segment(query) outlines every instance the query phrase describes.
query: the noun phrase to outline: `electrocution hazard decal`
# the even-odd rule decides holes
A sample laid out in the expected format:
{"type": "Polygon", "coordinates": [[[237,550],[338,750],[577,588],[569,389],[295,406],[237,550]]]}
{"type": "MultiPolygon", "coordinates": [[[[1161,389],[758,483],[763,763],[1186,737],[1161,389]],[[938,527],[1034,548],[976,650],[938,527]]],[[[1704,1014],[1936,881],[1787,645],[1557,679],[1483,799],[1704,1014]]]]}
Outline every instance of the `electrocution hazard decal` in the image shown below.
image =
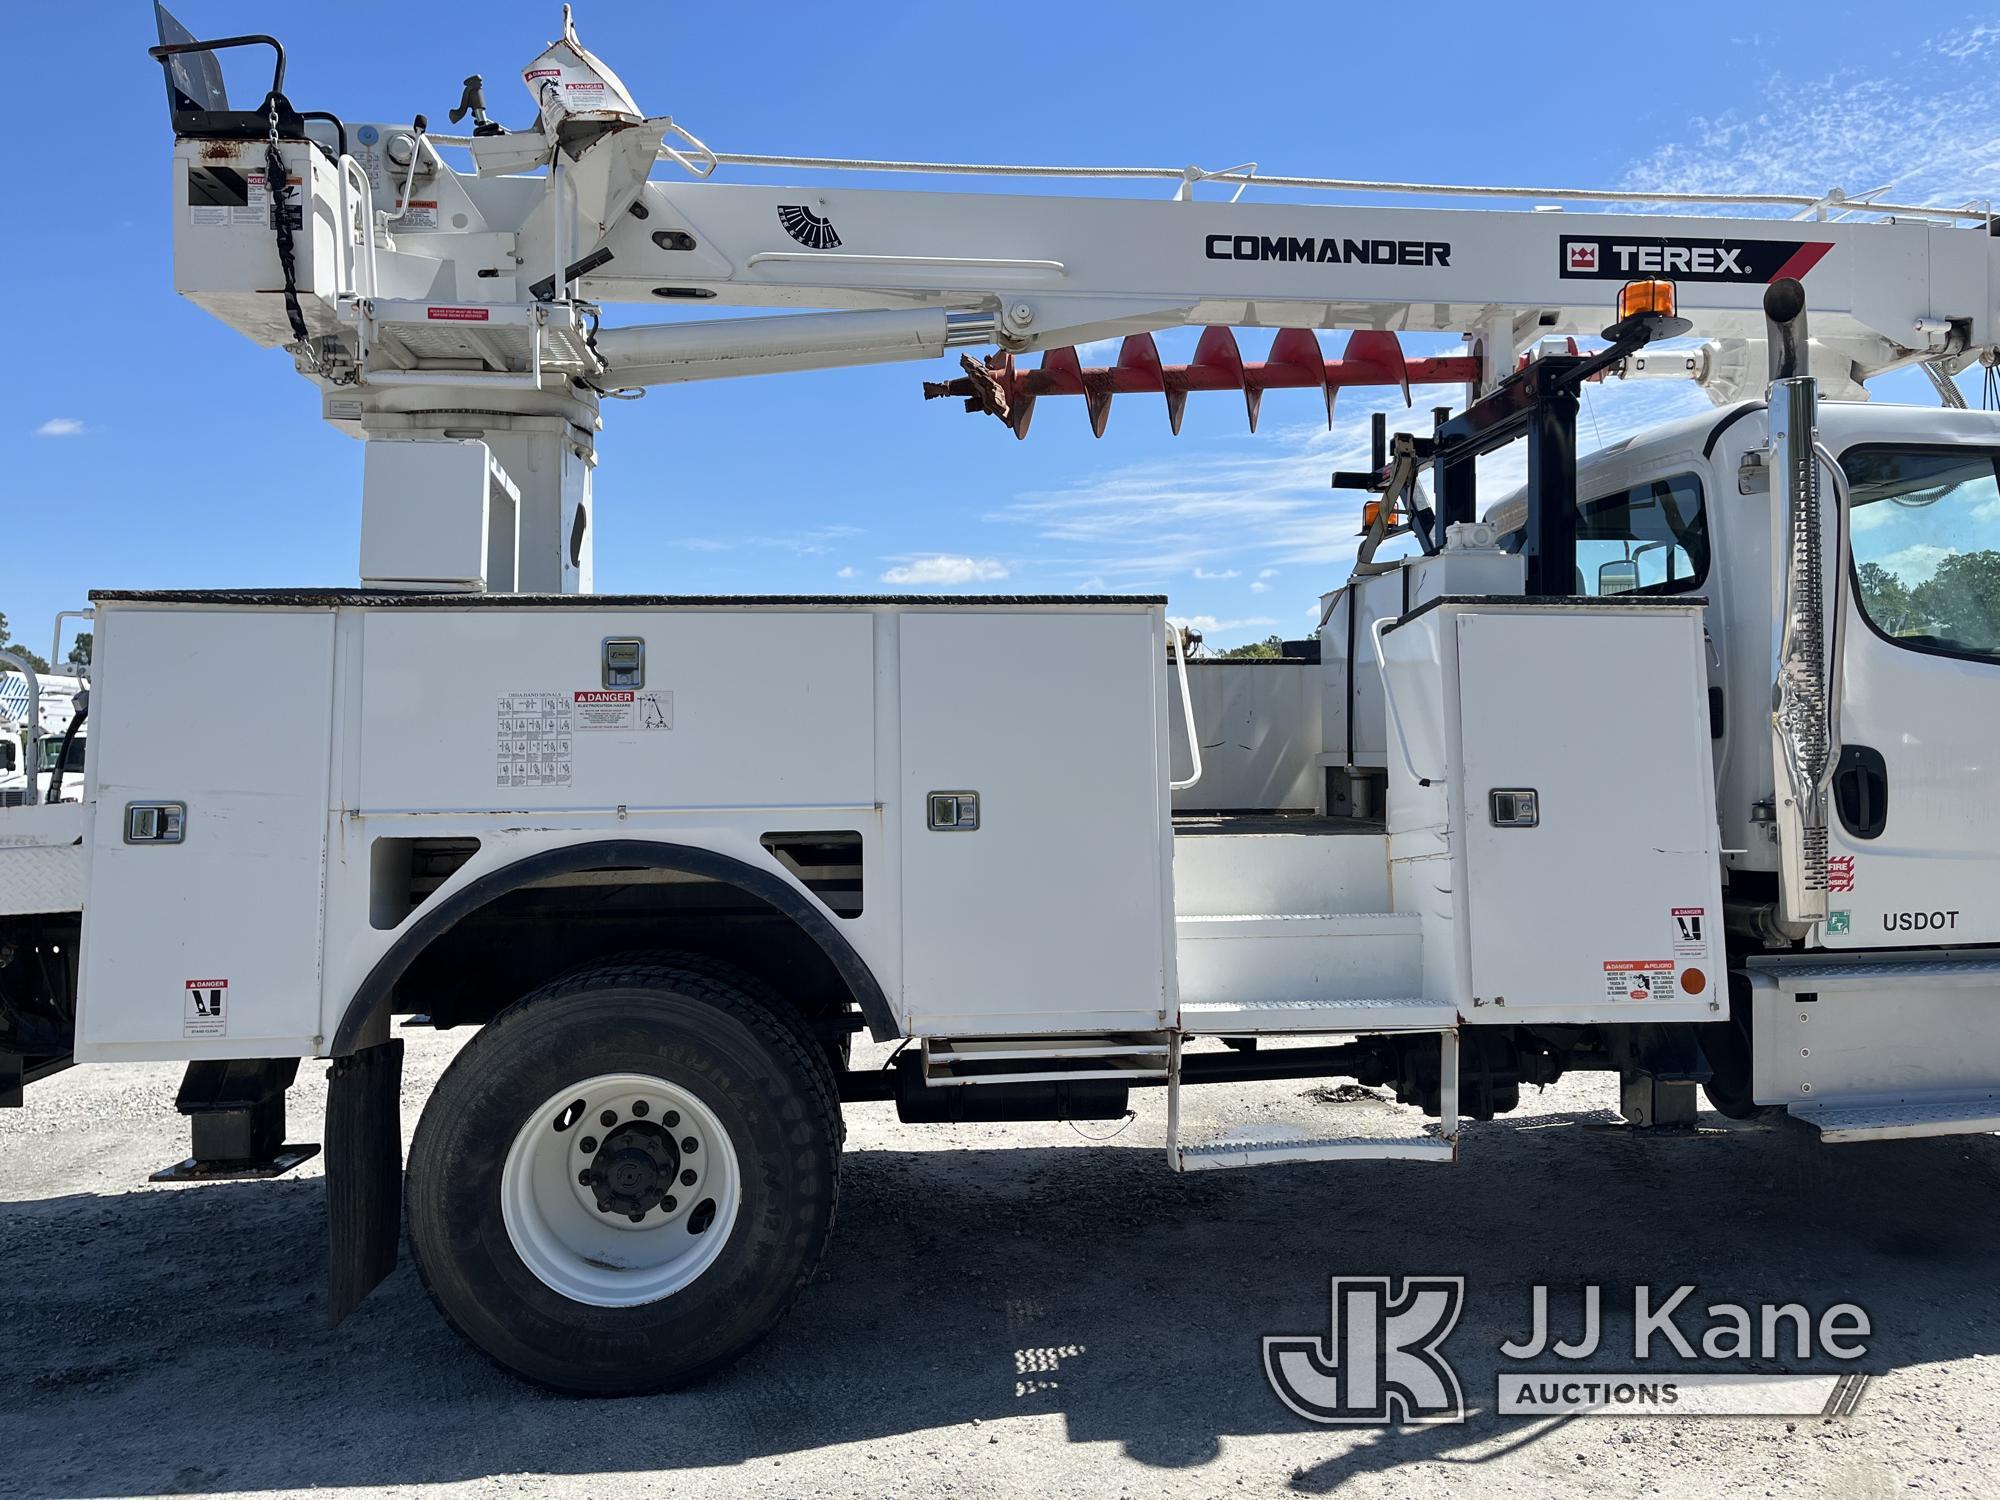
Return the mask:
{"type": "Polygon", "coordinates": [[[510,693],[499,697],[496,722],[496,787],[542,787],[571,785],[573,780],[572,739],[576,727],[569,693],[510,693]]]}
{"type": "Polygon", "coordinates": [[[580,690],[573,693],[576,731],[609,731],[670,730],[673,726],[673,695],[671,691],[660,692],[627,690],[580,690]]]}
{"type": "Polygon", "coordinates": [[[184,984],[184,1006],[183,1039],[221,1038],[227,1036],[228,979],[203,978],[186,980],[184,984]]]}
{"type": "Polygon", "coordinates": [[[1604,961],[1605,998],[1617,1002],[1674,999],[1675,983],[1675,963],[1669,959],[1656,960],[1604,961]]]}
{"type": "Polygon", "coordinates": [[[630,690],[579,690],[574,693],[575,719],[577,731],[631,731],[635,722],[635,693],[630,690]]]}

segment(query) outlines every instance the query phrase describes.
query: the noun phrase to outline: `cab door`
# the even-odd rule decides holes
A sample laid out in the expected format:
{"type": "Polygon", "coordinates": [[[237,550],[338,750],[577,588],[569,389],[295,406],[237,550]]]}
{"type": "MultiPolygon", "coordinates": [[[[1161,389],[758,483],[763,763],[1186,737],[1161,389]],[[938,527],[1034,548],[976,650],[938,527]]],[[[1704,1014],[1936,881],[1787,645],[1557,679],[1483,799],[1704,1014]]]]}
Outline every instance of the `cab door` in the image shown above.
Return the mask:
{"type": "Polygon", "coordinates": [[[1826,947],[1861,948],[2000,943],[2000,448],[1987,418],[1983,443],[1936,442],[1857,442],[1839,454],[1851,494],[1847,520],[1854,564],[1845,582],[1840,754],[1833,782],[1826,947]]]}

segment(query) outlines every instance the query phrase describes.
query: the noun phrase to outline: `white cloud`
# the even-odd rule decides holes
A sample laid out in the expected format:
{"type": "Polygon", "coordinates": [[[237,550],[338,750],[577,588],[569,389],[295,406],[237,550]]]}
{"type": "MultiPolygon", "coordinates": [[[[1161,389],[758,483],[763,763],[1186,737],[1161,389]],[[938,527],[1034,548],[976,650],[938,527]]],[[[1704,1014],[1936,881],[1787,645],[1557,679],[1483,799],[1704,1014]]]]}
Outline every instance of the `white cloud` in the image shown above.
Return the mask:
{"type": "Polygon", "coordinates": [[[1961,60],[1975,57],[1987,51],[2000,50],[2000,27],[1981,24],[1964,31],[1948,33],[1928,44],[1928,49],[1950,59],[1961,60]]]}
{"type": "Polygon", "coordinates": [[[69,417],[58,417],[45,420],[36,430],[36,436],[47,438],[58,438],[82,435],[88,430],[82,420],[69,417]]]}
{"type": "Polygon", "coordinates": [[[1236,619],[1219,619],[1214,615],[1203,614],[1190,616],[1168,616],[1171,624],[1193,628],[1211,643],[1216,637],[1234,635],[1275,627],[1278,622],[1270,617],[1255,617],[1236,619]]]}
{"type": "Polygon", "coordinates": [[[837,572],[836,577],[845,580],[850,580],[858,577],[858,569],[850,565],[841,567],[837,572]]]}
{"type": "Polygon", "coordinates": [[[1271,586],[1268,583],[1261,580],[1250,582],[1249,589],[1254,594],[1261,594],[1267,592],[1271,586]]]}
{"type": "Polygon", "coordinates": [[[800,556],[824,555],[834,550],[836,546],[862,534],[862,528],[845,524],[829,523],[783,535],[755,535],[730,538],[700,537],[682,538],[680,545],[696,551],[721,552],[745,548],[781,551],[800,556]]]}
{"type": "MultiPolygon", "coordinates": [[[[1205,581],[1256,572],[1259,583],[1299,566],[1311,569],[1301,585],[1317,593],[1344,584],[1358,540],[1361,493],[1328,488],[1332,470],[1363,468],[1367,461],[1371,412],[1387,410],[1392,429],[1428,431],[1427,399],[1451,398],[1457,391],[1440,388],[1418,394],[1419,410],[1404,409],[1399,394],[1383,391],[1346,391],[1332,431],[1316,423],[1267,426],[1261,433],[1188,440],[1172,455],[1139,459],[1079,476],[1060,488],[1023,492],[987,518],[1031,533],[1037,545],[1036,571],[1066,578],[1098,577],[1132,591],[1185,593],[1190,576],[1205,581]]],[[[1686,383],[1653,381],[1630,385],[1608,382],[1587,392],[1580,447],[1591,449],[1667,419],[1710,408],[1706,397],[1686,383]]],[[[1525,481],[1525,452],[1519,444],[1479,464],[1481,506],[1495,502],[1525,481]]],[[[1411,353],[1428,352],[1413,335],[1411,353]]]]}
{"type": "Polygon", "coordinates": [[[909,558],[881,574],[883,582],[901,585],[930,585],[961,586],[973,583],[994,582],[1008,578],[1009,569],[997,559],[947,554],[909,558]]]}
{"type": "MultiPolygon", "coordinates": [[[[1955,205],[1991,189],[2000,138],[2000,84],[1987,55],[2000,49],[2000,27],[1979,25],[1932,39],[1923,49],[1933,60],[1896,78],[1871,76],[1857,68],[1806,79],[1776,74],[1760,82],[1756,110],[1692,119],[1687,138],[1664,145],[1633,166],[1622,185],[1631,189],[1699,192],[1819,194],[1837,186],[1855,193],[1888,185],[1889,201],[1955,205]]],[[[1765,212],[1782,218],[1793,211],[1775,206],[1765,212]]]]}
{"type": "Polygon", "coordinates": [[[1952,555],[1955,549],[1935,544],[1918,543],[1881,556],[1877,561],[1905,585],[1914,586],[1930,580],[1942,559],[1952,555]]]}

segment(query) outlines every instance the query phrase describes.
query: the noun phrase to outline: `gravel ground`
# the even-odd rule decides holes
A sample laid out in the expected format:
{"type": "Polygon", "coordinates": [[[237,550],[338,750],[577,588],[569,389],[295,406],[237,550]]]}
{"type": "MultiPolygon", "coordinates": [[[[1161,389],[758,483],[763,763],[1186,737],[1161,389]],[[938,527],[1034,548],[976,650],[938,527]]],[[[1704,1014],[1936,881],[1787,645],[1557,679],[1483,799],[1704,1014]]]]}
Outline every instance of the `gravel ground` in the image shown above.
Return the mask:
{"type": "MultiPolygon", "coordinates": [[[[1783,1495],[2000,1494],[2000,1456],[1991,1441],[2000,1393],[1993,1234],[2000,1161],[1993,1138],[1822,1148],[1794,1127],[1719,1128],[1690,1140],[1640,1140],[1609,1132],[1611,1083],[1588,1075],[1528,1097],[1521,1112],[1467,1130],[1461,1165],[1331,1164],[1173,1177],[1164,1167],[1162,1098],[1149,1092],[1123,1134],[1097,1145],[1068,1125],[903,1127],[887,1105],[852,1106],[839,1222],[825,1268],[773,1339],[699,1390],[607,1404],[556,1398],[517,1384],[460,1343],[433,1311],[407,1262],[338,1330],[322,1326],[323,1223],[318,1163],[274,1182],[156,1187],[143,1174],[186,1153],[184,1127],[171,1108],[178,1067],[79,1069],[30,1090],[28,1108],[0,1116],[0,1493],[41,1496],[274,1495],[329,1488],[430,1495],[1358,1495],[1783,1495]],[[1529,1285],[1548,1282],[1566,1323],[1588,1281],[1622,1306],[1634,1282],[1699,1285],[1701,1300],[1859,1302],[1874,1318],[1868,1399],[1847,1419],[1501,1418],[1491,1413],[1500,1341],[1526,1331],[1529,1285]],[[1324,1332],[1330,1274],[1464,1273],[1469,1307],[1447,1346],[1471,1407],[1465,1425],[1394,1429],[1316,1429],[1281,1407],[1260,1373],[1261,1334],[1324,1332]]],[[[1277,1116],[1363,1133],[1386,1106],[1291,1083],[1191,1090],[1194,1121],[1277,1116]]],[[[458,1039],[410,1031],[406,1128],[458,1039]]],[[[293,1093],[294,1139],[315,1136],[324,1083],[312,1064],[293,1093]]],[[[1607,1310],[1607,1347],[1628,1339],[1607,1310]]]]}

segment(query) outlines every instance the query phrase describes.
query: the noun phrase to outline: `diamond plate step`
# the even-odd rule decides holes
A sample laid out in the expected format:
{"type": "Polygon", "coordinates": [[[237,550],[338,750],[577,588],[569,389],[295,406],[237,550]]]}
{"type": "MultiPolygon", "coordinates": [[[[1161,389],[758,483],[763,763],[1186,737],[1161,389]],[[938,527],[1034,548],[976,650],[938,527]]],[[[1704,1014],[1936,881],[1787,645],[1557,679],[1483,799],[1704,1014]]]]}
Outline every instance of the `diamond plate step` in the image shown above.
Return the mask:
{"type": "Polygon", "coordinates": [[[1767,975],[1779,991],[1786,993],[1873,990],[1901,983],[1940,988],[1981,987],[2000,983],[2000,956],[1971,959],[1901,959],[1812,962],[1750,960],[1751,971],[1767,975]]]}
{"type": "Polygon", "coordinates": [[[1450,1163],[1456,1159],[1456,1142],[1439,1137],[1298,1137],[1277,1134],[1211,1141],[1179,1148],[1179,1168],[1182,1172],[1319,1161],[1360,1160],[1408,1160],[1450,1163]]]}
{"type": "Polygon", "coordinates": [[[1793,1117],[1816,1128],[1824,1142],[1835,1143],[2000,1132],[2000,1091],[1921,1100],[1858,1100],[1790,1104],[1787,1108],[1793,1117]]]}

